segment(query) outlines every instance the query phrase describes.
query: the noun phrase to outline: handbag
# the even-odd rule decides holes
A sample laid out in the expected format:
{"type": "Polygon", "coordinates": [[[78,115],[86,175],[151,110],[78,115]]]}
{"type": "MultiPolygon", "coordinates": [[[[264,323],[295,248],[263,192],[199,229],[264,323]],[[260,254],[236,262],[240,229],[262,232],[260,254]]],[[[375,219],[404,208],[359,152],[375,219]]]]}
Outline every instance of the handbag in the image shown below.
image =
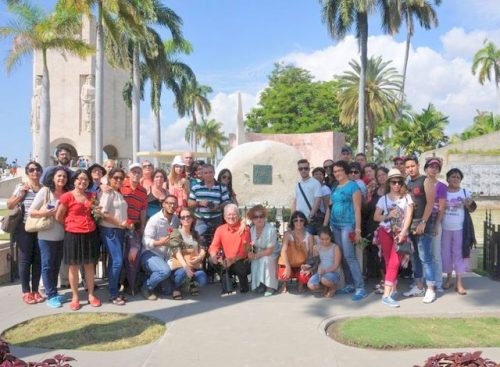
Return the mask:
{"type": "MultiPolygon", "coordinates": [[[[462,241],[462,258],[469,258],[471,254],[471,250],[477,243],[475,236],[475,232],[473,222],[469,211],[464,205],[464,215],[463,230],[462,232],[463,236],[462,241]]],[[[463,189],[464,197],[466,198],[465,188],[463,189]]]]}
{"type": "MultiPolygon", "coordinates": [[[[44,217],[46,216],[34,218],[30,215],[27,219],[25,225],[25,231],[30,233],[44,231],[51,229],[54,225],[54,220],[55,222],[54,216],[44,217]]],[[[50,191],[47,187],[46,194],[42,208],[47,206],[50,198],[50,191]]]]}
{"type": "Polygon", "coordinates": [[[411,255],[414,251],[413,244],[411,240],[407,237],[403,242],[399,243],[396,244],[396,252],[400,255],[411,255]]]}
{"type": "MultiPolygon", "coordinates": [[[[294,242],[289,242],[287,248],[287,257],[291,267],[295,268],[299,267],[306,262],[307,258],[307,254],[305,250],[301,244],[298,244],[292,236],[294,242]]],[[[280,256],[278,263],[280,265],[285,265],[284,259],[280,256]]]]}
{"type": "Polygon", "coordinates": [[[24,206],[20,205],[16,205],[9,213],[7,216],[3,217],[1,225],[1,229],[6,233],[14,233],[21,222],[23,217],[23,211],[24,206]]]}

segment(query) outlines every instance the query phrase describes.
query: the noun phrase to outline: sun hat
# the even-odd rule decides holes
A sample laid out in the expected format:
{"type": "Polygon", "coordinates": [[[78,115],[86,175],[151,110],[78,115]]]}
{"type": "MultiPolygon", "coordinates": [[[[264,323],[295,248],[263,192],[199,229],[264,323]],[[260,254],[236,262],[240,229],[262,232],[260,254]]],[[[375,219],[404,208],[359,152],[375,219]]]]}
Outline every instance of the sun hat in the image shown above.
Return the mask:
{"type": "Polygon", "coordinates": [[[138,163],[134,163],[129,166],[129,171],[130,171],[135,168],[140,168],[142,172],[142,165],[138,163]]]}
{"type": "Polygon", "coordinates": [[[393,168],[389,170],[388,175],[388,180],[392,178],[403,178],[403,176],[400,170],[395,168],[393,168]]]}
{"type": "Polygon", "coordinates": [[[102,175],[105,176],[107,173],[106,169],[102,166],[97,163],[95,163],[91,165],[87,170],[90,173],[92,173],[93,170],[97,168],[98,169],[100,170],[102,175]]]}
{"type": "Polygon", "coordinates": [[[433,158],[428,159],[425,164],[424,166],[424,170],[428,168],[431,164],[438,164],[440,171],[442,167],[442,163],[441,159],[435,157],[431,157],[433,158]]]}
{"type": "Polygon", "coordinates": [[[181,156],[177,155],[178,156],[175,156],[173,160],[171,166],[172,164],[172,168],[174,165],[181,166],[185,166],[185,164],[182,159],[181,156]]]}

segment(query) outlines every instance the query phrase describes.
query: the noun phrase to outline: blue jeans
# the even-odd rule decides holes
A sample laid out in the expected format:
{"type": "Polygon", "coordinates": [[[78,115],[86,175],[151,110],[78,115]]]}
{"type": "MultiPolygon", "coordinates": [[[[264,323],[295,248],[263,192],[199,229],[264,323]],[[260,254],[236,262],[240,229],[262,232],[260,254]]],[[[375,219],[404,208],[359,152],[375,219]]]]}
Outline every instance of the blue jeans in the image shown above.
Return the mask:
{"type": "MultiPolygon", "coordinates": [[[[163,282],[162,286],[162,290],[163,294],[167,295],[171,295],[173,290],[180,290],[182,287],[187,277],[187,275],[184,268],[177,268],[171,272],[170,277],[163,282]]],[[[208,283],[208,279],[206,273],[202,270],[195,270],[193,278],[195,280],[199,287],[203,287],[208,283]]]]}
{"type": "Polygon", "coordinates": [[[144,251],[141,256],[141,265],[146,271],[149,275],[145,283],[146,287],[151,291],[155,289],[158,285],[170,276],[171,270],[166,260],[161,257],[150,251],[144,251]]]}
{"type": "Polygon", "coordinates": [[[435,286],[436,282],[435,269],[433,265],[432,242],[432,238],[433,226],[431,222],[426,224],[425,232],[421,235],[417,235],[411,234],[410,237],[414,244],[415,250],[412,258],[413,262],[413,267],[414,277],[416,280],[420,280],[424,277],[428,286],[435,286]]]}
{"type": "Polygon", "coordinates": [[[40,278],[41,276],[41,268],[40,249],[38,244],[37,233],[26,232],[24,223],[20,224],[16,233],[16,241],[18,248],[18,257],[19,275],[23,293],[34,292],[38,292],[40,278]]]}
{"type": "Polygon", "coordinates": [[[50,241],[39,239],[38,241],[40,250],[41,260],[41,267],[42,277],[47,297],[49,299],[57,295],[57,287],[59,272],[63,255],[63,241],[50,241]]]}
{"type": "Polygon", "coordinates": [[[101,226],[99,231],[103,245],[104,245],[109,255],[108,264],[108,290],[111,298],[118,297],[118,285],[123,262],[123,250],[125,229],[111,228],[101,226]]]}
{"type": "Polygon", "coordinates": [[[353,231],[353,225],[348,225],[346,226],[332,226],[332,229],[334,236],[335,243],[339,245],[342,251],[342,268],[344,273],[345,283],[347,285],[353,285],[357,289],[364,289],[364,281],[360,267],[356,255],[356,247],[349,239],[349,233],[353,231]]]}

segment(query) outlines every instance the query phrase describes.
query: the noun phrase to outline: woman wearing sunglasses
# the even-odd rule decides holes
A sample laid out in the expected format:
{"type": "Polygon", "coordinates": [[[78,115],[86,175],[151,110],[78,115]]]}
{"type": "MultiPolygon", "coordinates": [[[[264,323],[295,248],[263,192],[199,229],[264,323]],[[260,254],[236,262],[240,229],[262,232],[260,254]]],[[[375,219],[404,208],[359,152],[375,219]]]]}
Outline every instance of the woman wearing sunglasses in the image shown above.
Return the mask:
{"type": "Polygon", "coordinates": [[[125,230],[133,227],[133,223],[128,223],[127,218],[127,211],[128,205],[120,192],[125,176],[125,172],[119,168],[112,168],[108,175],[108,183],[112,190],[103,193],[99,200],[102,214],[102,218],[99,223],[101,240],[105,247],[110,257],[108,260],[108,289],[111,303],[121,306],[126,304],[123,296],[119,294],[118,285],[123,262],[123,247],[125,234],[125,230]]]}
{"type": "Polygon", "coordinates": [[[230,170],[226,168],[224,168],[219,172],[217,180],[219,182],[227,187],[229,195],[231,202],[237,205],[238,205],[238,202],[236,198],[236,194],[233,189],[232,182],[232,174],[230,170]]]}
{"type": "Polygon", "coordinates": [[[389,171],[388,178],[386,185],[386,194],[378,200],[377,207],[374,216],[374,220],[380,223],[376,235],[380,244],[385,262],[386,270],[384,284],[384,291],[382,299],[382,303],[391,307],[399,307],[399,303],[395,300],[398,272],[401,264],[402,256],[396,252],[396,245],[406,240],[412,219],[413,209],[413,202],[411,197],[407,192],[407,188],[404,182],[404,178],[398,169],[393,168],[389,171]]]}
{"type": "Polygon", "coordinates": [[[308,223],[304,214],[300,211],[295,211],[292,215],[288,226],[289,230],[283,235],[283,243],[278,263],[278,279],[283,282],[282,288],[280,289],[280,293],[284,293],[288,292],[288,281],[296,277],[299,286],[298,287],[299,293],[304,290],[312,274],[311,264],[312,262],[313,236],[308,233],[305,229],[308,223]]]}
{"type": "Polygon", "coordinates": [[[7,200],[7,208],[11,210],[18,206],[23,207],[23,218],[15,233],[19,252],[18,257],[19,273],[23,295],[23,301],[27,304],[36,304],[44,301],[44,297],[38,291],[41,274],[41,261],[37,233],[30,233],[25,231],[25,224],[30,208],[37,193],[41,188],[40,178],[42,173],[42,166],[33,160],[26,165],[25,170],[27,181],[16,186],[13,195],[7,200]]]}
{"type": "Polygon", "coordinates": [[[252,249],[247,256],[251,261],[251,278],[252,290],[264,294],[265,297],[270,296],[277,290],[276,265],[275,259],[272,255],[277,243],[277,232],[275,226],[270,223],[266,220],[267,216],[267,210],[261,205],[256,205],[248,211],[247,216],[253,222],[250,230],[252,249]]]}

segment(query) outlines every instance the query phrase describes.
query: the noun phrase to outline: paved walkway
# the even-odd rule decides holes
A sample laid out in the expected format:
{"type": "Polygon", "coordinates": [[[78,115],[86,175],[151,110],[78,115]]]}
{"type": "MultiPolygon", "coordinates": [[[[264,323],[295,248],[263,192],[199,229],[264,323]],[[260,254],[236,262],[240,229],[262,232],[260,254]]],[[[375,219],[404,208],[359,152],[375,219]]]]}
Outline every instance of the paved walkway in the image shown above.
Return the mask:
{"type": "MultiPolygon", "coordinates": [[[[220,285],[210,285],[202,291],[200,297],[179,301],[161,299],[157,301],[146,301],[139,296],[132,299],[124,308],[105,303],[99,310],[85,305],[80,312],[112,311],[138,313],[155,317],[165,321],[168,330],[161,339],[149,345],[123,351],[105,352],[61,351],[77,359],[73,366],[181,366],[185,367],[256,366],[310,367],[315,366],[379,366],[396,367],[422,365],[428,356],[438,352],[438,350],[378,351],[354,348],[337,343],[325,335],[325,327],[334,319],[348,316],[369,315],[382,316],[386,315],[453,316],[469,315],[473,316],[500,313],[500,283],[471,274],[465,281],[470,293],[466,296],[459,296],[450,290],[431,305],[422,304],[422,298],[402,300],[400,309],[390,309],[380,303],[380,296],[372,294],[359,303],[352,302],[348,296],[336,296],[331,299],[316,298],[312,295],[285,294],[266,298],[252,294],[219,297],[220,285]]],[[[21,302],[19,284],[0,286],[0,331],[33,317],[51,314],[55,312],[70,312],[67,303],[62,309],[52,310],[44,304],[29,306],[21,302]]],[[[52,351],[13,347],[13,352],[20,357],[33,362],[56,353],[52,351]]],[[[481,348],[483,355],[500,363],[500,348],[481,348]]],[[[102,287],[97,294],[106,300],[106,292],[102,287]]]]}

